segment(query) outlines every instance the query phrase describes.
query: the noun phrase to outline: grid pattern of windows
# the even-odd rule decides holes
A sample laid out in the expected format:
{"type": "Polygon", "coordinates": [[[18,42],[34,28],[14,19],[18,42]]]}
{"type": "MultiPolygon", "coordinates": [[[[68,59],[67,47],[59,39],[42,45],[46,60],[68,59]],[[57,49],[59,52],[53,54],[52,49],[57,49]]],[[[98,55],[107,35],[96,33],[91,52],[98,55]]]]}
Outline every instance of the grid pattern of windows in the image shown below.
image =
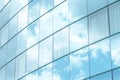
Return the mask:
{"type": "Polygon", "coordinates": [[[120,23],[120,0],[0,0],[0,80],[120,80],[120,23]]]}

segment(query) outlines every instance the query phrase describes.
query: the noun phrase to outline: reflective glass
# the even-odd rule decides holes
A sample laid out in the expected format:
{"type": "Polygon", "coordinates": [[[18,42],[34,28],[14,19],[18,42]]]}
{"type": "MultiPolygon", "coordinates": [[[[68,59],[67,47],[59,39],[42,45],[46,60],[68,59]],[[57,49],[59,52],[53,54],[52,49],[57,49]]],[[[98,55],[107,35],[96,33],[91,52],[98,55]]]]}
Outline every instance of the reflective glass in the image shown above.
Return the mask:
{"type": "Polygon", "coordinates": [[[27,51],[27,72],[25,73],[28,73],[38,68],[38,45],[37,45],[33,47],[27,51]]]}
{"type": "Polygon", "coordinates": [[[52,61],[52,52],[53,54],[52,50],[53,50],[52,44],[53,40],[52,42],[52,37],[50,37],[40,43],[39,46],[40,44],[39,51],[39,66],[42,66],[52,61]]]}
{"type": "Polygon", "coordinates": [[[28,12],[29,18],[28,16],[29,20],[29,24],[30,23],[36,19],[40,16],[40,0],[34,0],[29,4],[28,5],[28,12]]]}
{"type": "Polygon", "coordinates": [[[19,54],[27,48],[27,29],[23,30],[22,32],[17,35],[17,49],[16,54],[18,55],[19,54]],[[22,46],[21,44],[22,42],[22,46]]]}
{"type": "Polygon", "coordinates": [[[113,79],[116,80],[120,80],[120,69],[116,69],[118,70],[114,70],[113,73],[113,79]]]}
{"type": "Polygon", "coordinates": [[[54,59],[58,58],[68,53],[69,51],[69,36],[68,29],[69,31],[68,27],[59,32],[54,35],[54,59]]]}
{"type": "Polygon", "coordinates": [[[89,47],[90,61],[90,74],[91,76],[97,74],[111,69],[111,61],[110,50],[110,46],[109,39],[106,39],[106,40],[99,42],[90,46],[89,47]]]}
{"type": "Polygon", "coordinates": [[[14,61],[10,62],[10,63],[6,65],[5,70],[6,68],[6,73],[5,71],[6,77],[5,76],[6,80],[15,80],[15,61],[14,61]]]}
{"type": "Polygon", "coordinates": [[[112,37],[111,38],[111,48],[112,62],[113,68],[120,66],[120,46],[119,48],[120,44],[120,34],[116,35],[112,37]]]}
{"type": "Polygon", "coordinates": [[[40,4],[41,2],[40,11],[41,16],[42,15],[48,11],[53,8],[53,0],[41,0],[40,4]]]}
{"type": "MultiPolygon", "coordinates": [[[[109,35],[108,22],[107,8],[101,10],[100,11],[95,13],[90,16],[89,17],[89,43],[91,43],[103,38],[109,35]]],[[[98,0],[101,1],[103,0],[98,0]]]]}
{"type": "Polygon", "coordinates": [[[109,4],[114,2],[118,0],[108,0],[108,2],[109,4]]]}
{"type": "Polygon", "coordinates": [[[69,80],[69,76],[68,78],[69,74],[69,56],[62,58],[58,60],[53,63],[53,80],[69,80]]]}
{"type": "MultiPolygon", "coordinates": [[[[46,66],[41,69],[38,70],[39,74],[39,80],[53,80],[52,77],[52,64],[50,64],[46,66]]],[[[56,80],[60,80],[58,79],[56,78],[56,80]]]]}
{"type": "Polygon", "coordinates": [[[114,4],[109,7],[109,11],[110,19],[110,26],[111,34],[113,34],[120,31],[120,15],[119,17],[120,11],[120,2],[118,2],[114,4]]]}
{"type": "Polygon", "coordinates": [[[39,28],[40,30],[39,25],[39,21],[40,20],[36,21],[30,25],[29,26],[27,29],[27,48],[31,46],[37,42],[39,41],[39,28]]]}
{"type": "Polygon", "coordinates": [[[105,73],[92,78],[89,80],[112,80],[112,77],[111,72],[107,72],[109,73],[105,73]]]}
{"type": "Polygon", "coordinates": [[[0,3],[0,12],[3,7],[3,0],[1,0],[0,3]]]}
{"type": "Polygon", "coordinates": [[[17,42],[17,37],[14,37],[8,44],[8,48],[7,52],[8,50],[7,55],[7,62],[14,58],[16,56],[16,52],[17,42]]]}
{"type": "Polygon", "coordinates": [[[89,14],[103,7],[107,5],[107,0],[87,0],[88,2],[88,14],[89,14]]]}
{"type": "MultiPolygon", "coordinates": [[[[18,0],[19,6],[19,10],[25,6],[28,2],[28,0],[18,0]]],[[[31,1],[33,0],[29,0],[31,1]]]]}
{"type": "MultiPolygon", "coordinates": [[[[81,18],[87,15],[87,0],[68,0],[69,8],[69,12],[70,20],[71,22],[81,18]]],[[[56,0],[56,1],[57,1],[58,0],[56,0]]]]}
{"type": "MultiPolygon", "coordinates": [[[[18,31],[19,31],[25,27],[27,26],[28,20],[28,6],[25,7],[25,8],[21,10],[18,14],[18,31]]],[[[26,0],[23,0],[20,2],[24,1],[26,0]]]]}
{"type": "Polygon", "coordinates": [[[85,20],[81,20],[75,23],[70,26],[70,51],[72,51],[76,49],[80,48],[88,44],[88,30],[87,23],[87,19],[83,19],[85,20]]]}
{"type": "Polygon", "coordinates": [[[50,12],[40,18],[40,40],[41,40],[49,35],[53,32],[53,12],[50,12]]]}
{"type": "Polygon", "coordinates": [[[15,75],[16,73],[15,79],[16,77],[16,80],[23,76],[24,74],[25,76],[26,64],[26,53],[21,54],[20,56],[16,58],[16,72],[15,75]]]}
{"type": "Polygon", "coordinates": [[[74,53],[73,52],[70,56],[70,80],[81,80],[85,78],[89,77],[89,66],[88,53],[88,48],[84,48],[86,49],[83,49],[74,53]]]}
{"type": "Polygon", "coordinates": [[[0,71],[0,80],[5,80],[5,68],[2,68],[0,71]]]}
{"type": "MultiPolygon", "coordinates": [[[[30,74],[25,77],[25,80],[38,80],[38,72],[36,71],[30,74]]],[[[44,80],[43,78],[42,80],[44,80]]]]}
{"type": "Polygon", "coordinates": [[[68,24],[69,20],[68,13],[68,1],[65,1],[65,2],[58,6],[54,9],[54,31],[56,31],[64,27],[68,24]]]}
{"type": "Polygon", "coordinates": [[[4,0],[4,5],[5,5],[11,0],[4,0]]]}

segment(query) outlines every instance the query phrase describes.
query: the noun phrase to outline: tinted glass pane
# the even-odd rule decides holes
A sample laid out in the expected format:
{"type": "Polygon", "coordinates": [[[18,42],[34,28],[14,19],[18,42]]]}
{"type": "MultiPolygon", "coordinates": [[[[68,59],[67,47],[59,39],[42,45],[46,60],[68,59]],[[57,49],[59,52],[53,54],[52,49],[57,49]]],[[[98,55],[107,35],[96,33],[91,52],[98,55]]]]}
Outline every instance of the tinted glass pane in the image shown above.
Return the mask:
{"type": "MultiPolygon", "coordinates": [[[[38,69],[39,73],[39,80],[53,80],[52,77],[52,64],[50,64],[46,66],[39,70],[38,69]]],[[[57,80],[57,79],[56,78],[56,80],[57,80]]],[[[59,80],[59,79],[58,78],[58,80],[59,80]]]]}
{"type": "Polygon", "coordinates": [[[68,56],[66,57],[65,57],[53,63],[53,80],[69,80],[69,76],[68,78],[69,74],[69,56],[68,56]]]}
{"type": "Polygon", "coordinates": [[[118,2],[114,4],[109,7],[110,15],[110,26],[111,34],[115,33],[120,31],[120,21],[119,23],[120,19],[120,15],[119,17],[120,11],[120,2],[118,2]]]}
{"type": "Polygon", "coordinates": [[[111,48],[112,62],[113,68],[120,66],[120,47],[119,49],[120,43],[120,34],[116,35],[111,38],[111,48]]]}
{"type": "MultiPolygon", "coordinates": [[[[96,41],[109,35],[108,23],[108,19],[107,10],[106,8],[96,13],[91,15],[89,18],[89,41],[90,43],[96,41]]],[[[98,0],[100,1],[102,0],[98,0]]]]}
{"type": "Polygon", "coordinates": [[[107,0],[88,0],[88,13],[91,13],[105,6],[106,4],[107,6],[107,0]]]}
{"type": "Polygon", "coordinates": [[[76,49],[80,48],[88,44],[88,30],[87,23],[87,19],[82,20],[75,23],[70,26],[70,51],[72,51],[76,49]]]}
{"type": "Polygon", "coordinates": [[[89,80],[112,80],[112,76],[110,71],[109,73],[105,73],[92,78],[89,80]]]}
{"type": "Polygon", "coordinates": [[[33,47],[27,51],[27,72],[30,72],[38,68],[38,45],[37,45],[33,47]]]}
{"type": "Polygon", "coordinates": [[[120,69],[115,70],[113,72],[113,76],[114,80],[120,80],[120,69]]]}
{"type": "Polygon", "coordinates": [[[0,78],[1,80],[5,80],[5,68],[4,68],[0,70],[0,78]]]}
{"type": "Polygon", "coordinates": [[[87,77],[89,77],[89,66],[88,53],[88,48],[86,48],[84,49],[71,54],[70,57],[70,80],[81,80],[87,77]]]}
{"type": "Polygon", "coordinates": [[[108,0],[108,3],[111,3],[116,1],[118,0],[108,0]]]}
{"type": "Polygon", "coordinates": [[[58,30],[64,27],[66,26],[64,25],[67,25],[69,20],[68,17],[68,1],[66,1],[54,9],[54,31],[58,30]]]}
{"type": "Polygon", "coordinates": [[[23,53],[23,54],[16,58],[16,80],[24,75],[25,75],[26,63],[26,53],[23,53]]]}
{"type": "Polygon", "coordinates": [[[98,43],[94,44],[89,47],[90,61],[90,70],[91,68],[90,72],[91,70],[90,75],[94,75],[108,70],[111,69],[111,65],[110,54],[110,48],[109,39],[102,41],[98,43]]]}
{"type": "Polygon", "coordinates": [[[59,32],[54,35],[54,59],[58,58],[68,53],[69,51],[69,37],[68,28],[67,28],[63,29],[63,30],[59,32]]]}
{"type": "Polygon", "coordinates": [[[25,77],[25,80],[38,80],[38,72],[36,72],[38,71],[34,72],[30,74],[25,77]]]}
{"type": "Polygon", "coordinates": [[[0,11],[3,7],[3,0],[1,0],[0,3],[0,11]]]}
{"type": "Polygon", "coordinates": [[[39,66],[42,66],[46,64],[51,61],[52,61],[52,55],[53,51],[52,53],[53,48],[52,45],[52,37],[51,37],[49,38],[48,38],[40,43],[39,46],[40,44],[39,51],[39,66]]]}
{"type": "MultiPolygon", "coordinates": [[[[17,0],[19,1],[19,10],[25,6],[28,2],[28,0],[17,0]]],[[[30,1],[32,0],[29,0],[30,1]]]]}
{"type": "Polygon", "coordinates": [[[68,1],[69,7],[69,8],[70,21],[73,21],[83,17],[86,15],[87,15],[87,2],[86,1],[88,0],[68,0],[69,2],[68,1]]]}
{"type": "Polygon", "coordinates": [[[66,0],[54,0],[54,6],[58,5],[59,4],[64,1],[66,0]]]}

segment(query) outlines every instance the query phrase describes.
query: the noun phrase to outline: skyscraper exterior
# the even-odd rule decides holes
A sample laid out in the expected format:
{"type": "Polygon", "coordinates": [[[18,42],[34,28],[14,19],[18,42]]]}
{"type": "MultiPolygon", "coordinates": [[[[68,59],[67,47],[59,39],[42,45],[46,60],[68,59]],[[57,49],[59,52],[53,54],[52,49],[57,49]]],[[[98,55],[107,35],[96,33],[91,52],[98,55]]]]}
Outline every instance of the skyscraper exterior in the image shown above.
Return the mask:
{"type": "Polygon", "coordinates": [[[0,0],[0,80],[120,80],[120,0],[0,0]]]}

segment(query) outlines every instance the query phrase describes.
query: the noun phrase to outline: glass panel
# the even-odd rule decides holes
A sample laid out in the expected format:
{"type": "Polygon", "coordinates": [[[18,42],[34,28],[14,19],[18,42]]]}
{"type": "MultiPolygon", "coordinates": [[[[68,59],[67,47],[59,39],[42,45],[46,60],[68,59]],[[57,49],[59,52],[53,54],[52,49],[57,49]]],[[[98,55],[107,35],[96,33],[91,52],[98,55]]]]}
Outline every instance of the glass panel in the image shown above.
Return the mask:
{"type": "Polygon", "coordinates": [[[62,58],[58,60],[53,63],[53,80],[69,80],[69,76],[68,78],[69,74],[69,56],[62,58]]]}
{"type": "MultiPolygon", "coordinates": [[[[81,18],[87,15],[87,2],[86,1],[88,0],[68,0],[69,2],[68,1],[69,6],[69,10],[70,20],[71,22],[81,18]]],[[[56,1],[57,1],[58,0],[56,0],[56,1]]]]}
{"type": "Polygon", "coordinates": [[[88,14],[89,14],[103,7],[107,5],[107,0],[87,0],[88,2],[88,14]]]}
{"type": "MultiPolygon", "coordinates": [[[[38,80],[38,72],[37,71],[32,73],[28,75],[27,75],[25,80],[38,80]]],[[[43,78],[43,80],[44,80],[44,79],[43,78]]]]}
{"type": "Polygon", "coordinates": [[[54,6],[58,5],[59,4],[64,1],[67,1],[65,0],[54,0],[54,6]]]}
{"type": "Polygon", "coordinates": [[[111,69],[111,60],[110,56],[111,58],[110,53],[110,48],[109,39],[106,39],[106,40],[99,42],[90,46],[89,47],[90,61],[90,72],[91,70],[90,75],[93,76],[91,75],[96,75],[97,74],[111,69]],[[97,64],[97,68],[96,66],[97,64]]]}
{"type": "Polygon", "coordinates": [[[39,66],[42,66],[46,64],[51,61],[52,61],[52,49],[53,51],[52,42],[52,37],[50,37],[48,38],[40,43],[39,53],[40,51],[39,56],[39,66]]]}
{"type": "Polygon", "coordinates": [[[108,3],[112,3],[118,0],[108,0],[108,3]]]}
{"type": "MultiPolygon", "coordinates": [[[[52,64],[50,64],[46,66],[39,70],[38,69],[39,73],[39,80],[53,80],[52,77],[53,76],[52,73],[52,64]]],[[[56,78],[56,80],[60,80],[58,79],[56,78]]]]}
{"type": "Polygon", "coordinates": [[[8,40],[8,28],[9,24],[7,24],[3,29],[2,27],[1,34],[1,46],[7,42],[8,40]]]}
{"type": "MultiPolygon", "coordinates": [[[[25,6],[28,2],[28,0],[18,0],[19,2],[18,1],[19,5],[19,10],[25,6]]],[[[33,0],[29,0],[31,1],[33,0]]]]}
{"type": "MultiPolygon", "coordinates": [[[[109,35],[108,22],[107,8],[104,9],[96,13],[91,15],[89,18],[89,39],[90,43],[94,42],[105,37],[109,35]]],[[[98,0],[100,1],[102,0],[98,0]]]]}
{"type": "Polygon", "coordinates": [[[120,66],[120,34],[116,35],[111,38],[111,48],[112,62],[113,68],[118,67],[120,66]]]}
{"type": "Polygon", "coordinates": [[[27,48],[27,29],[23,30],[22,32],[17,35],[17,49],[16,54],[18,55],[19,54],[27,48]],[[22,42],[22,46],[21,44],[22,42]]]}
{"type": "Polygon", "coordinates": [[[88,53],[88,48],[86,48],[84,49],[71,54],[70,57],[70,80],[81,80],[85,78],[89,77],[89,66],[88,53]]]}
{"type": "Polygon", "coordinates": [[[40,16],[40,0],[34,0],[28,5],[29,11],[28,9],[29,19],[29,23],[31,23],[32,22],[40,16]]]}
{"type": "MultiPolygon", "coordinates": [[[[21,10],[18,14],[18,31],[19,31],[25,27],[27,26],[28,18],[28,6],[25,7],[25,8],[21,10]]],[[[21,2],[24,1],[26,0],[22,0],[21,2]]]]}
{"type": "Polygon", "coordinates": [[[10,62],[5,68],[6,70],[6,80],[16,80],[14,79],[15,75],[15,61],[10,62]]]}
{"type": "Polygon", "coordinates": [[[3,0],[1,0],[0,3],[0,12],[3,7],[3,0]]]}
{"type": "Polygon", "coordinates": [[[30,25],[27,29],[27,48],[28,48],[37,42],[38,42],[39,38],[39,28],[40,30],[39,25],[39,21],[36,21],[30,25]]]}
{"type": "Polygon", "coordinates": [[[27,51],[27,73],[28,73],[38,68],[38,45],[37,45],[33,47],[27,51]]]}
{"type": "Polygon", "coordinates": [[[0,80],[5,80],[5,68],[4,68],[0,70],[0,80]]]}
{"type": "Polygon", "coordinates": [[[114,70],[113,73],[113,79],[116,80],[120,80],[120,69],[116,69],[118,70],[114,70]]]}
{"type": "Polygon", "coordinates": [[[54,35],[54,59],[58,58],[68,53],[69,51],[69,38],[68,27],[59,32],[54,35]]]}
{"type": "Polygon", "coordinates": [[[112,80],[111,76],[112,78],[111,72],[107,72],[109,73],[105,73],[92,78],[89,80],[112,80]]]}
{"type": "Polygon", "coordinates": [[[19,57],[16,58],[16,80],[25,75],[26,63],[26,53],[21,54],[19,57]]]}
{"type": "Polygon", "coordinates": [[[11,0],[4,0],[4,5],[5,5],[11,0]]]}
{"type": "Polygon", "coordinates": [[[87,19],[82,20],[75,23],[70,26],[70,51],[72,51],[76,49],[80,48],[88,44],[88,30],[87,23],[87,19]]]}
{"type": "Polygon", "coordinates": [[[109,11],[110,17],[110,26],[111,34],[113,34],[120,31],[120,21],[119,23],[120,19],[120,15],[119,17],[120,11],[120,2],[118,2],[114,4],[109,7],[109,9],[110,13],[109,11]]]}
{"type": "Polygon", "coordinates": [[[53,32],[53,12],[50,12],[40,18],[40,40],[41,40],[49,35],[53,32]]]}
{"type": "Polygon", "coordinates": [[[7,62],[14,58],[16,56],[16,52],[17,42],[17,38],[15,36],[8,44],[8,48],[7,52],[8,50],[7,57],[7,62]]]}
{"type": "Polygon", "coordinates": [[[6,45],[0,49],[0,68],[6,63],[6,59],[7,49],[7,45],[6,45]]]}
{"type": "Polygon", "coordinates": [[[58,6],[54,9],[54,31],[56,31],[66,26],[67,25],[69,20],[68,15],[68,1],[65,1],[65,2],[58,6]]]}
{"type": "Polygon", "coordinates": [[[9,23],[8,34],[9,32],[8,37],[9,39],[13,37],[17,32],[18,21],[18,17],[17,19],[18,16],[15,16],[9,23]]]}
{"type": "Polygon", "coordinates": [[[41,5],[40,14],[42,15],[48,11],[53,8],[53,0],[41,0],[41,5]]]}

